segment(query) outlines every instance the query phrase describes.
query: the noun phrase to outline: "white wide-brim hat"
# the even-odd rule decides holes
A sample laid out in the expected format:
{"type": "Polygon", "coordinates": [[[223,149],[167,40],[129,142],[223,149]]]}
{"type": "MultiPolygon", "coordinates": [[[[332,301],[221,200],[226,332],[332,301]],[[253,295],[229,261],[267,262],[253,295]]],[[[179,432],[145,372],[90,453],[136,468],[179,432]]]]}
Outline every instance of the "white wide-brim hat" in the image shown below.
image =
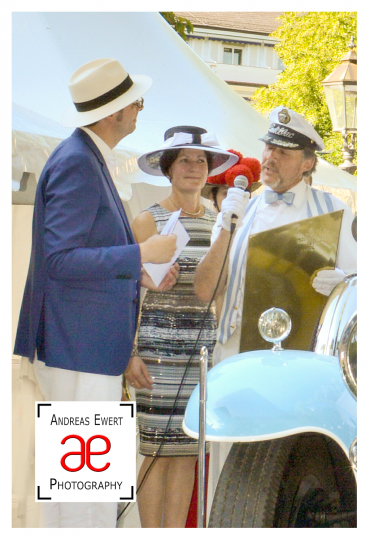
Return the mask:
{"type": "Polygon", "coordinates": [[[126,107],[138,99],[149,90],[152,84],[152,79],[144,75],[129,75],[117,60],[106,58],[91,61],[80,67],[70,78],[68,84],[73,103],[64,114],[61,123],[67,127],[81,127],[98,121],[126,107]]]}
{"type": "Polygon", "coordinates": [[[148,174],[156,176],[164,176],[160,167],[160,157],[168,150],[189,148],[202,150],[213,154],[213,163],[211,171],[211,175],[216,175],[225,171],[238,161],[238,156],[218,147],[219,144],[214,133],[208,133],[205,129],[192,126],[178,126],[167,130],[164,136],[165,142],[163,146],[156,150],[144,154],[139,157],[137,161],[138,165],[142,171],[148,174]]]}

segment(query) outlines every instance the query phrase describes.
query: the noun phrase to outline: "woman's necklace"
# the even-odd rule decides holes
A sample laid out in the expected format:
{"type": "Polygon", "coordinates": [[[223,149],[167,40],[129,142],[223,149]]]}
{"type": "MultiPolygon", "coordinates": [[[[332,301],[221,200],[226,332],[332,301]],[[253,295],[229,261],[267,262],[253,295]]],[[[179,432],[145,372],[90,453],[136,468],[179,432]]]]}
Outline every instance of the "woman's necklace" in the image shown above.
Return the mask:
{"type": "Polygon", "coordinates": [[[197,216],[201,213],[202,209],[202,207],[200,203],[200,208],[198,212],[192,213],[191,213],[179,208],[174,202],[170,196],[169,199],[172,203],[177,209],[177,210],[181,210],[184,213],[190,216],[197,216]]]}

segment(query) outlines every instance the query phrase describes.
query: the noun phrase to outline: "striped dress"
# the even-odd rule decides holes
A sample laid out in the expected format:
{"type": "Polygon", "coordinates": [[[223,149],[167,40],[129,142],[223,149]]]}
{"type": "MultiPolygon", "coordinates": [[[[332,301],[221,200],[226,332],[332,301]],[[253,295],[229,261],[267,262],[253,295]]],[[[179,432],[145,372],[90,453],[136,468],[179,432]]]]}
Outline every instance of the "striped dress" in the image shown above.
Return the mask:
{"type": "MultiPolygon", "coordinates": [[[[198,454],[198,441],[189,437],[182,431],[182,422],[187,402],[194,388],[199,381],[199,352],[202,346],[207,346],[209,354],[209,368],[216,337],[217,322],[214,305],[210,310],[197,347],[186,376],[168,428],[165,433],[182,377],[194,346],[208,306],[197,298],[193,289],[194,272],[199,262],[209,249],[212,229],[217,216],[206,208],[204,216],[199,218],[187,217],[178,218],[189,234],[190,240],[177,261],[180,267],[178,281],[171,291],[162,294],[147,290],[143,303],[138,339],[138,353],[146,365],[153,380],[153,390],[144,389],[136,390],[137,415],[140,432],[140,453],[146,456],[154,456],[160,447],[159,456],[189,456],[198,454]]],[[[159,234],[172,214],[157,203],[147,209],[153,216],[159,234]]]]}

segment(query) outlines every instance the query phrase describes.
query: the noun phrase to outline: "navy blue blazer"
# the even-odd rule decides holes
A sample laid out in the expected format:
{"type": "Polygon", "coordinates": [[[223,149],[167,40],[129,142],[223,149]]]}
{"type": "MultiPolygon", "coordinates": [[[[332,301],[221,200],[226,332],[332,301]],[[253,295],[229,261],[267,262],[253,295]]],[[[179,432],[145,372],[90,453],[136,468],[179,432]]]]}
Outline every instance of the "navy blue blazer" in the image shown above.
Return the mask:
{"type": "Polygon", "coordinates": [[[77,371],[113,375],[123,374],[130,356],[138,317],[141,261],[139,246],[135,242],[122,204],[102,155],[90,137],[82,129],[76,129],[72,135],[58,146],[47,161],[39,180],[36,194],[33,221],[31,258],[19,320],[14,353],[26,357],[33,363],[36,348],[38,358],[50,366],[77,371]]]}

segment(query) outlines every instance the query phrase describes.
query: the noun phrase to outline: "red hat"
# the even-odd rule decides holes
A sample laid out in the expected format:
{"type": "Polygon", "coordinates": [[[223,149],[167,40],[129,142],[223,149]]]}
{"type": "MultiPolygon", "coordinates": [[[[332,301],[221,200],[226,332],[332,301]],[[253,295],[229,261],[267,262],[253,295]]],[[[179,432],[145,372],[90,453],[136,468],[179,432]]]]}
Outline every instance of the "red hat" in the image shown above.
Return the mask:
{"type": "Polygon", "coordinates": [[[240,175],[246,176],[249,182],[248,190],[251,192],[257,189],[262,184],[258,181],[260,177],[261,167],[259,160],[255,158],[244,157],[240,152],[231,149],[227,151],[238,156],[238,162],[224,172],[215,176],[209,176],[205,185],[201,193],[202,196],[209,198],[212,188],[219,186],[226,185],[230,187],[234,187],[234,179],[240,175]]]}

